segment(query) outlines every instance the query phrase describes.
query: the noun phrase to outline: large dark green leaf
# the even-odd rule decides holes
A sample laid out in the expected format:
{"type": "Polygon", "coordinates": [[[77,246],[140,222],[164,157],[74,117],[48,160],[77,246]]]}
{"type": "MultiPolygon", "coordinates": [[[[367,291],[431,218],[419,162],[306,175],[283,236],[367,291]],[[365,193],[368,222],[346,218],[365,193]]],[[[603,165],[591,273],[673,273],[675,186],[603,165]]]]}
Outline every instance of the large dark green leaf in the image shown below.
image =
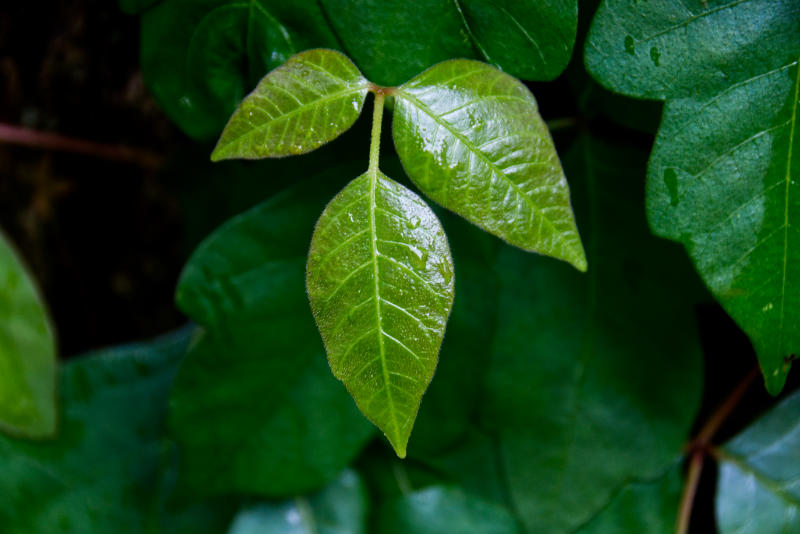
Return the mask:
{"type": "Polygon", "coordinates": [[[334,481],[316,494],[296,497],[292,500],[280,503],[252,505],[240,511],[227,534],[364,534],[367,515],[367,495],[363,484],[357,473],[348,469],[334,481]]]}
{"type": "Polygon", "coordinates": [[[455,57],[474,57],[490,62],[515,76],[532,80],[549,80],[561,73],[568,63],[575,40],[578,7],[576,0],[525,0],[521,1],[449,0],[322,0],[322,4],[334,29],[348,52],[371,79],[379,84],[398,85],[436,63],[455,57]]]}
{"type": "Polygon", "coordinates": [[[690,266],[681,264],[679,250],[649,235],[641,205],[641,179],[645,162],[644,154],[584,137],[565,158],[565,167],[574,187],[577,218],[586,230],[587,255],[593,268],[583,276],[565,265],[542,260],[507,246],[501,250],[496,270],[500,285],[498,312],[485,392],[477,392],[484,405],[476,416],[482,430],[453,451],[433,457],[429,463],[450,478],[466,485],[470,490],[511,505],[530,532],[569,533],[596,515],[627,482],[657,478],[671,465],[683,446],[699,402],[702,372],[690,296],[676,288],[693,287],[690,266]]]}
{"type": "Polygon", "coordinates": [[[52,435],[56,429],[55,377],[56,371],[55,340],[46,309],[34,283],[11,245],[0,230],[0,431],[27,437],[39,438],[52,435]]]}
{"type": "Polygon", "coordinates": [[[782,534],[800,532],[800,392],[795,392],[763,417],[725,445],[719,452],[720,466],[716,502],[716,515],[721,534],[782,534]]]}
{"type": "Polygon", "coordinates": [[[438,203],[516,246],[565,260],[580,270],[586,271],[586,259],[570,205],[569,189],[547,126],[540,117],[534,97],[520,81],[486,64],[468,60],[453,60],[436,65],[395,90],[396,99],[393,128],[395,145],[406,172],[419,188],[438,203]]]}
{"type": "Polygon", "coordinates": [[[171,398],[170,424],[183,453],[183,478],[195,491],[219,493],[237,491],[280,496],[310,491],[333,479],[374,433],[370,424],[358,411],[344,387],[331,376],[304,290],[304,264],[314,222],[337,185],[333,174],[302,184],[231,220],[200,245],[186,267],[179,284],[177,300],[181,308],[206,329],[206,335],[190,353],[181,368],[171,398]]]}
{"type": "Polygon", "coordinates": [[[514,518],[504,507],[471,496],[458,488],[442,486],[434,486],[410,494],[385,504],[380,510],[377,534],[438,534],[445,533],[472,534],[516,534],[520,531],[514,518]]]}
{"type": "Polygon", "coordinates": [[[330,202],[317,223],[309,254],[307,284],[312,309],[326,346],[331,370],[345,384],[363,413],[383,431],[400,457],[405,457],[407,444],[422,397],[433,375],[454,295],[453,265],[447,240],[437,216],[417,195],[374,169],[354,180],[330,202]]]}
{"type": "MultiPolygon", "coordinates": [[[[319,46],[344,50],[375,83],[398,85],[438,62],[458,56],[484,59],[519,77],[540,80],[555,78],[567,65],[574,45],[577,21],[577,0],[533,0],[517,1],[457,0],[378,1],[328,0],[163,0],[142,14],[142,69],[148,86],[167,114],[190,136],[200,139],[215,138],[240,101],[270,69],[276,68],[294,53],[319,46]]],[[[134,9],[136,0],[122,0],[124,5],[134,9]]]]}
{"type": "Polygon", "coordinates": [[[212,160],[239,158],[251,159],[302,154],[313,150],[339,136],[355,122],[361,112],[368,89],[368,82],[346,56],[333,50],[315,49],[294,55],[283,65],[269,73],[242,103],[225,128],[212,155],[212,160]]]}
{"type": "Polygon", "coordinates": [[[147,344],[121,347],[78,358],[63,366],[60,384],[62,413],[58,440],[46,443],[28,443],[0,437],[0,522],[4,534],[102,533],[138,534],[146,532],[217,534],[229,518],[224,509],[208,503],[189,511],[166,510],[165,501],[171,467],[169,450],[163,436],[164,418],[168,391],[178,363],[184,352],[192,331],[187,329],[147,344]]]}
{"type": "Polygon", "coordinates": [[[627,485],[612,499],[607,507],[585,525],[576,531],[576,534],[628,534],[635,533],[658,534],[670,534],[674,532],[682,490],[682,481],[680,463],[677,464],[656,480],[643,482],[635,482],[627,485]]]}
{"type": "Polygon", "coordinates": [[[141,53],[142,70],[149,88],[166,113],[190,136],[200,139],[211,139],[217,136],[241,100],[267,72],[281,65],[294,53],[317,47],[336,47],[336,39],[330,31],[315,0],[246,0],[164,0],[142,14],[141,53]]]}
{"type": "Polygon", "coordinates": [[[655,0],[643,4],[634,0],[607,1],[599,9],[587,41],[586,64],[601,84],[633,96],[668,100],[648,171],[648,215],[655,233],[684,243],[700,274],[720,302],[751,339],[757,351],[768,389],[775,395],[782,389],[792,356],[800,350],[800,245],[795,220],[800,210],[800,192],[796,183],[800,137],[797,131],[800,42],[800,0],[740,0],[718,2],[655,0]]]}

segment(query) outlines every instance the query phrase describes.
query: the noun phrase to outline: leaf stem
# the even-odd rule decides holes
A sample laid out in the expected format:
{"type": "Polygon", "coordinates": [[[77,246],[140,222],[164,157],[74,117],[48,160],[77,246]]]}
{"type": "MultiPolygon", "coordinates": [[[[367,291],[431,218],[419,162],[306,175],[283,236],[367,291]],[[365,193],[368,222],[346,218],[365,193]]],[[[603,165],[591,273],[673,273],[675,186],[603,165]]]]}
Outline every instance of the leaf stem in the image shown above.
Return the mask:
{"type": "Polygon", "coordinates": [[[162,157],[154,152],[147,149],[107,144],[73,138],[53,133],[24,128],[6,124],[0,124],[0,143],[5,143],[41,149],[81,154],[106,160],[127,163],[132,163],[146,169],[158,169],[162,163],[162,157]]]}
{"type": "Polygon", "coordinates": [[[687,534],[689,526],[694,502],[705,458],[705,451],[696,448],[692,454],[686,480],[684,487],[678,514],[675,531],[676,534],[687,534]]]}
{"type": "Polygon", "coordinates": [[[368,173],[372,179],[377,175],[379,160],[381,132],[385,94],[381,91],[377,91],[375,94],[374,104],[373,121],[369,159],[368,173]]]}
{"type": "Polygon", "coordinates": [[[703,449],[707,448],[714,436],[747,391],[759,373],[759,369],[756,365],[731,393],[717,408],[702,427],[694,439],[690,447],[694,449],[703,449]]]}

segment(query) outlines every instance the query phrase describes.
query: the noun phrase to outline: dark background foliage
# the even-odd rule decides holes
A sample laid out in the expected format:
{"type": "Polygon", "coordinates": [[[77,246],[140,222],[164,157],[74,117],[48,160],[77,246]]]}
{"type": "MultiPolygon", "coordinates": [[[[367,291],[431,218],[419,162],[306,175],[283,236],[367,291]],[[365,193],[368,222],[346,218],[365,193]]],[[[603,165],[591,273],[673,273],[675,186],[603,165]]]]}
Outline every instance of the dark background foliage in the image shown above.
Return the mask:
{"type": "MultiPolygon", "coordinates": [[[[178,276],[195,244],[221,222],[296,180],[287,174],[253,179],[252,164],[227,163],[216,166],[206,163],[210,148],[191,141],[166,119],[146,90],[139,69],[139,19],[122,13],[115,2],[104,0],[53,0],[44,2],[3,2],[0,6],[0,122],[142,150],[144,158],[138,163],[108,161],[90,156],[0,144],[0,222],[27,259],[54,317],[62,360],[93,348],[149,337],[174,329],[186,321],[172,301],[178,276]]],[[[650,150],[660,114],[660,104],[625,101],[589,81],[580,63],[582,29],[570,69],[553,82],[529,83],[545,119],[566,126],[553,133],[560,153],[585,129],[605,140],[613,140],[650,150]],[[636,113],[620,113],[625,106],[635,106],[636,113]]],[[[705,357],[704,400],[697,420],[698,426],[755,365],[756,357],[747,338],[710,297],[695,309],[705,357]]],[[[723,442],[774,402],[757,383],[724,426],[718,440],[723,442]]],[[[711,531],[715,471],[706,469],[701,485],[694,518],[698,533],[711,531]]],[[[584,30],[592,14],[586,2],[580,12],[580,25],[584,30]]],[[[787,392],[798,389],[800,379],[795,371],[787,384],[787,392]]],[[[324,150],[310,158],[323,162],[334,155],[324,150]]]]}

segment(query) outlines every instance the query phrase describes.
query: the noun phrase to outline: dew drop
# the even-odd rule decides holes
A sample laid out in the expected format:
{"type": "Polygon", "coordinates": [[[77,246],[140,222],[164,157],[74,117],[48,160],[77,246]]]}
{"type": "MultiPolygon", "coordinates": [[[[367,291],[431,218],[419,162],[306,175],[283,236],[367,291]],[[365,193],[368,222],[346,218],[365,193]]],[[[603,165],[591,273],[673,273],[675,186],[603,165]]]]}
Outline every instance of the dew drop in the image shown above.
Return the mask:
{"type": "Polygon", "coordinates": [[[659,49],[654,46],[650,48],[650,56],[655,66],[660,66],[660,54],[659,49]]]}
{"type": "Polygon", "coordinates": [[[419,227],[420,223],[420,218],[418,217],[412,217],[406,221],[406,224],[407,228],[413,230],[419,227]]]}
{"type": "Polygon", "coordinates": [[[426,268],[428,253],[414,246],[411,246],[410,249],[412,253],[410,257],[413,267],[418,270],[423,270],[426,268]]]}
{"type": "Polygon", "coordinates": [[[633,56],[635,52],[633,36],[629,35],[625,37],[624,43],[625,51],[633,56]]]}

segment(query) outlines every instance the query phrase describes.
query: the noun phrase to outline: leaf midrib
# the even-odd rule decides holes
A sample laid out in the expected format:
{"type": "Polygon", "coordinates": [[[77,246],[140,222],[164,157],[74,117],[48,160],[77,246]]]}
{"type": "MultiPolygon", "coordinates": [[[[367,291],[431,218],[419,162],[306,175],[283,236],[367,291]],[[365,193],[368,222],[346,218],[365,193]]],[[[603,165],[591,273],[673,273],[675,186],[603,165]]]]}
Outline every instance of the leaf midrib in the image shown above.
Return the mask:
{"type": "Polygon", "coordinates": [[[411,94],[399,88],[395,90],[395,94],[405,99],[432,118],[438,124],[443,127],[467,147],[493,171],[497,175],[507,182],[529,207],[533,213],[538,215],[541,219],[554,233],[559,234],[561,233],[550,219],[546,217],[540,208],[520,190],[516,183],[512,180],[492,161],[481,151],[465,136],[454,129],[450,123],[440,118],[424,103],[411,94]]]}

